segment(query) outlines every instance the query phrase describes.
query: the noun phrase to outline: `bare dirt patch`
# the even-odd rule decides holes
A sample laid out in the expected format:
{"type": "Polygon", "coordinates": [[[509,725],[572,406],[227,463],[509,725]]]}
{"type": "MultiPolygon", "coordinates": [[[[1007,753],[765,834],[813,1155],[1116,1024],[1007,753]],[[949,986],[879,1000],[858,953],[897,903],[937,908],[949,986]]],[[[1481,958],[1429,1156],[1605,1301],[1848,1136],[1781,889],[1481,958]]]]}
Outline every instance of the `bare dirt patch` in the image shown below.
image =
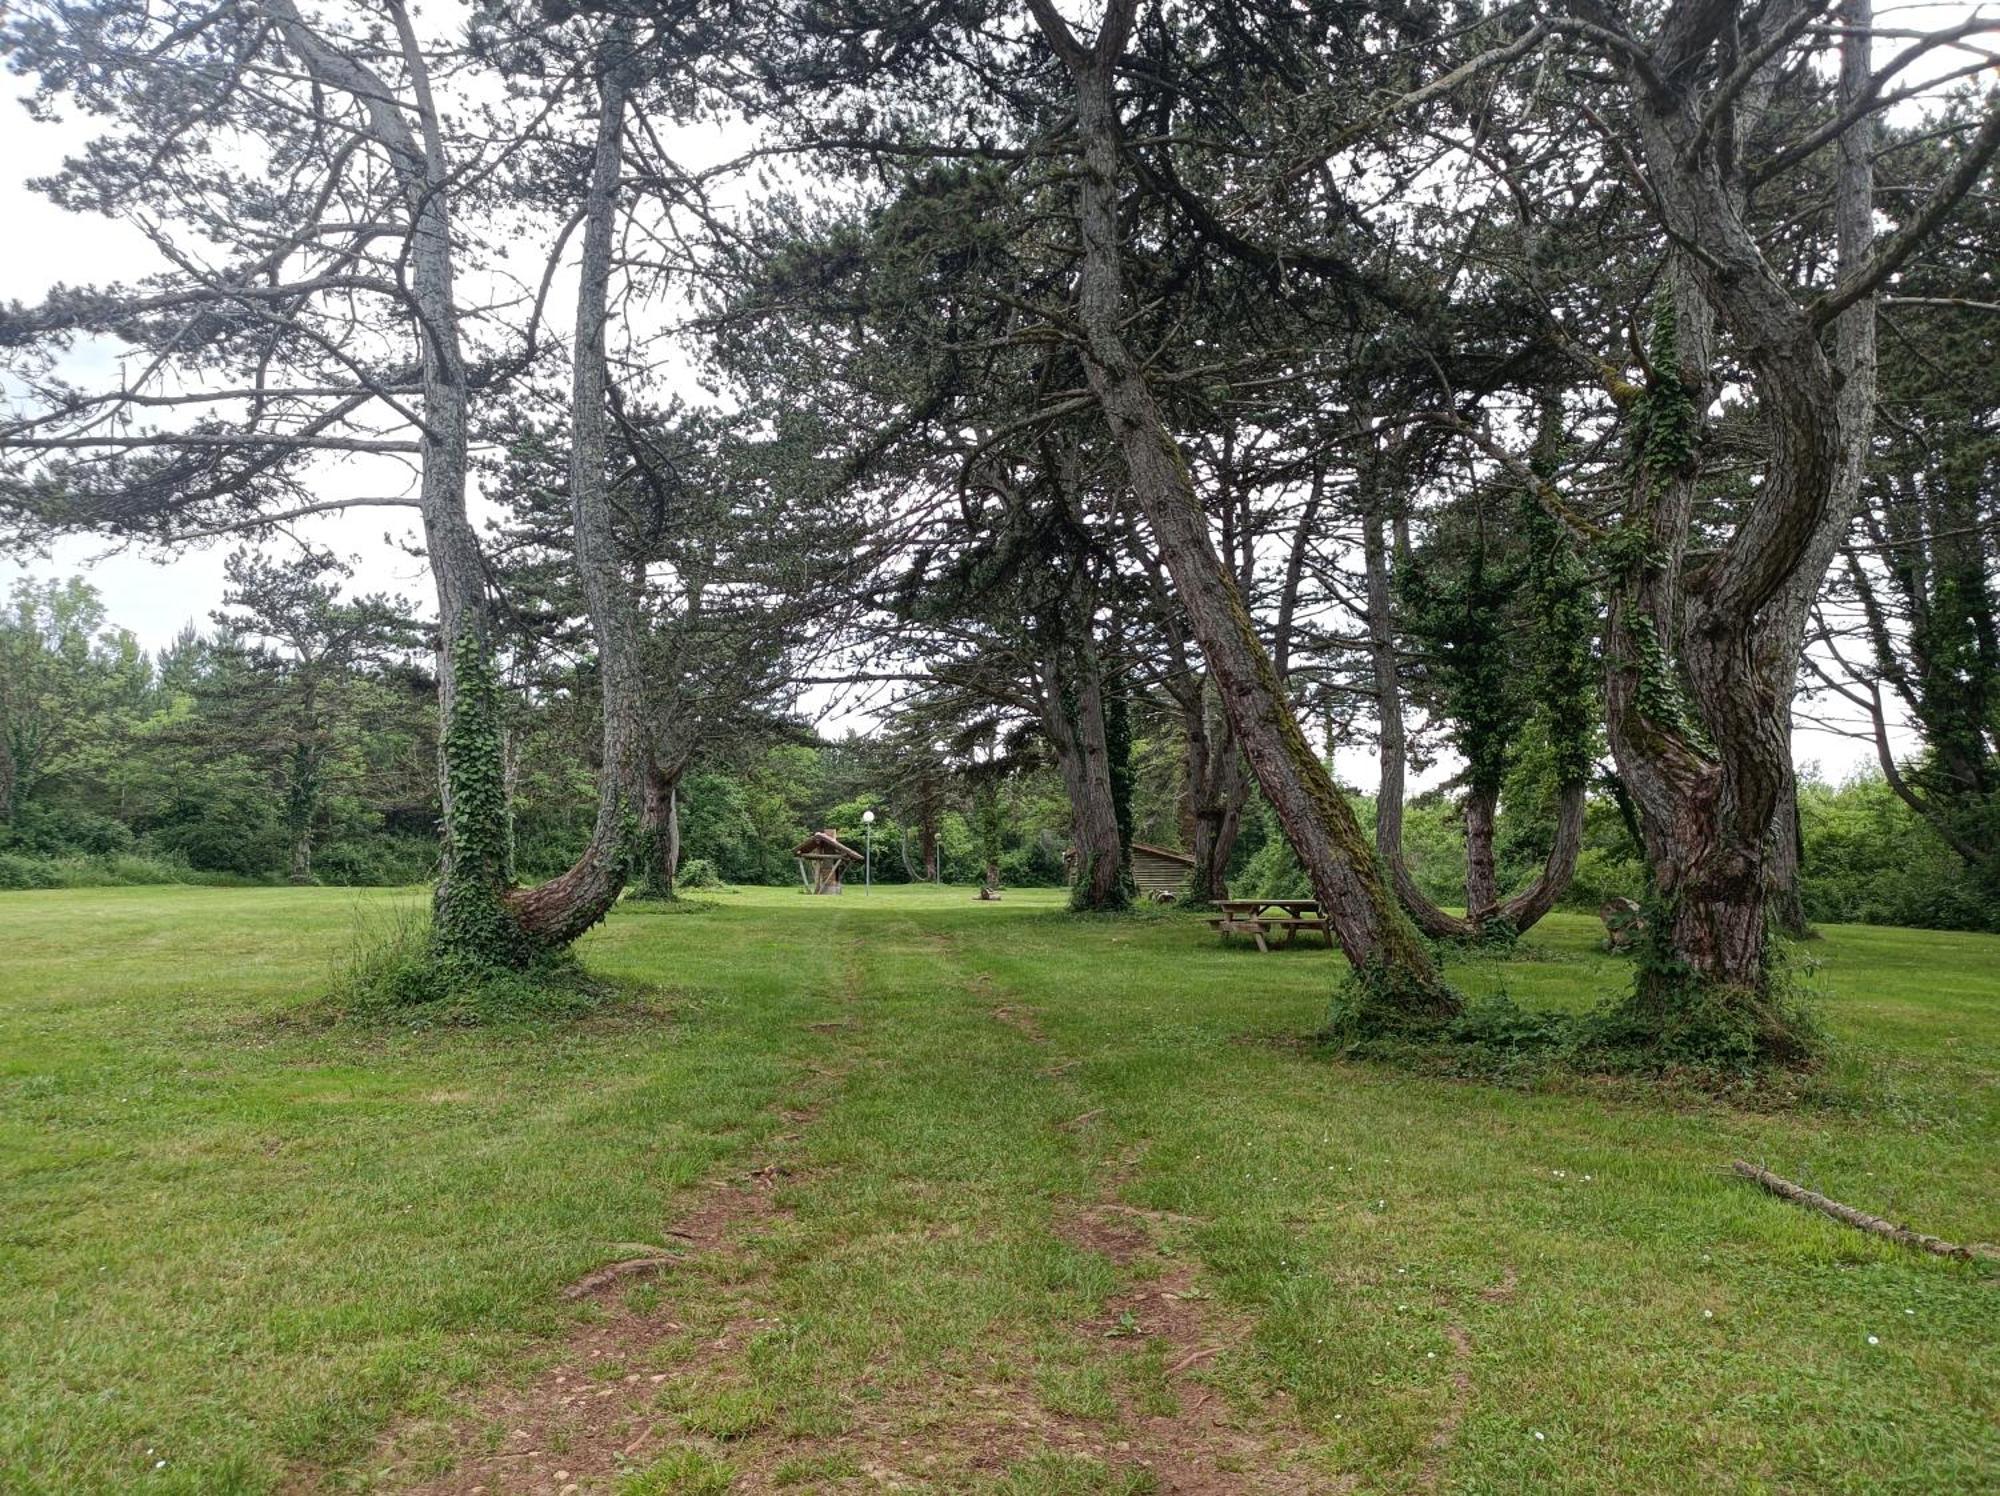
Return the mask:
{"type": "Polygon", "coordinates": [[[690,1328],[695,1316],[676,1309],[678,1298],[714,1298],[717,1284],[701,1267],[716,1253],[734,1251],[757,1224],[782,1212],[773,1195],[790,1171],[786,1165],[770,1164],[705,1188],[668,1234],[679,1250],[612,1264],[567,1287],[563,1297],[594,1301],[602,1316],[574,1325],[548,1364],[521,1382],[486,1387],[461,1415],[447,1422],[410,1422],[391,1431],[378,1449],[377,1476],[390,1487],[435,1496],[499,1496],[502,1492],[580,1493],[604,1491],[649,1451],[677,1441],[677,1421],[658,1406],[662,1384],[732,1356],[759,1326],[754,1281],[736,1284],[727,1319],[715,1334],[712,1307],[701,1337],[690,1328]],[[644,1275],[657,1291],[657,1301],[642,1308],[628,1291],[641,1273],[632,1263],[645,1263],[644,1275]]]}
{"type": "Polygon", "coordinates": [[[1103,1456],[1109,1464],[1137,1464],[1152,1472],[1162,1492],[1207,1496],[1255,1491],[1280,1496],[1345,1489],[1340,1483],[1299,1467],[1295,1455],[1302,1434],[1282,1406],[1247,1411],[1231,1401],[1207,1375],[1217,1361],[1249,1344],[1250,1321],[1221,1307],[1202,1289],[1195,1266],[1182,1255],[1162,1252],[1161,1232],[1190,1218],[1106,1201],[1079,1211],[1062,1223],[1062,1233],[1072,1244],[1104,1255],[1132,1281],[1105,1301],[1099,1313],[1076,1328],[1128,1363],[1117,1381],[1123,1433],[1103,1456]]]}
{"type": "Polygon", "coordinates": [[[1045,1044],[1049,1041],[1034,1014],[1026,1010],[1011,1005],[1003,1004],[990,1009],[990,1016],[995,1020],[1015,1029],[1035,1044],[1045,1044]]]}

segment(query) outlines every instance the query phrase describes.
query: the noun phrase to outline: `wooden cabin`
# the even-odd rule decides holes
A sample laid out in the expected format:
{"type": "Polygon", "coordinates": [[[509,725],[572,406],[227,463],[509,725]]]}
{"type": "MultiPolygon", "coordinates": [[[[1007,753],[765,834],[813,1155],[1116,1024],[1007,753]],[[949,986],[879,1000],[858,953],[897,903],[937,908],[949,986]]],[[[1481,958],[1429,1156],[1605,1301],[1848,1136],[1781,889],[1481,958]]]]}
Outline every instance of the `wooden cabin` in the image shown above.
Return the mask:
{"type": "Polygon", "coordinates": [[[1131,846],[1130,869],[1133,883],[1140,897],[1153,902],[1168,903],[1181,897],[1195,865],[1194,859],[1189,855],[1134,841],[1131,846]]]}
{"type": "Polygon", "coordinates": [[[863,855],[840,841],[833,830],[827,829],[812,833],[794,851],[805,892],[809,894],[840,894],[843,890],[844,871],[849,863],[863,860],[863,855]]]}

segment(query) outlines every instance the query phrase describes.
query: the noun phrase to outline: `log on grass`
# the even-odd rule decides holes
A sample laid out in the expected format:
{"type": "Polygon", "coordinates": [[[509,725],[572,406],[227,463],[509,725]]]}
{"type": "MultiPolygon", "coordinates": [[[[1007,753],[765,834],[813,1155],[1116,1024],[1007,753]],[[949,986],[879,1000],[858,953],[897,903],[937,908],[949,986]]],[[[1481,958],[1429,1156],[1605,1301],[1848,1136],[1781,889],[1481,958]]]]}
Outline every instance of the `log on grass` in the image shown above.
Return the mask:
{"type": "Polygon", "coordinates": [[[1742,1160],[1734,1160],[1731,1167],[1738,1174],[1751,1180],[1770,1193],[1817,1211],[1858,1229],[1887,1238],[1902,1245],[1956,1260],[1972,1260],[1975,1256],[1993,1260],[1996,1254],[1990,1248],[1959,1245],[1902,1226],[1836,1201],[1742,1160]]]}

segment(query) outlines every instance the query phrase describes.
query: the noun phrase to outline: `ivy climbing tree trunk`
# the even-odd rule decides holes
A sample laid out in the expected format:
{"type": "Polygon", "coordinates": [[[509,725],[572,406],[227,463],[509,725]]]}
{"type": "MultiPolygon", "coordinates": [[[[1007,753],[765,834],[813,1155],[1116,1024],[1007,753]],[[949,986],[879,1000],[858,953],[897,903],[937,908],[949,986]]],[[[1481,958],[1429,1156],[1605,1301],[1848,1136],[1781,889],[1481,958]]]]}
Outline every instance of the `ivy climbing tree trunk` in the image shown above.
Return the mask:
{"type": "Polygon", "coordinates": [[[440,782],[445,834],[434,906],[434,938],[441,955],[485,965],[517,959],[521,942],[503,903],[508,883],[508,819],[501,765],[500,695],[491,657],[483,564],[465,506],[469,392],[455,299],[451,177],[425,59],[401,0],[389,0],[395,51],[410,82],[406,101],[368,64],[321,35],[291,0],[269,0],[266,9],[294,56],[318,86],[352,97],[361,108],[370,142],[388,160],[407,219],[406,283],[419,343],[422,422],[418,505],[439,607],[440,782]]]}
{"type": "MultiPolygon", "coordinates": [[[[1622,75],[1649,187],[1645,200],[1672,244],[1667,293],[1658,302],[1648,387],[1632,406],[1633,490],[1624,527],[1612,540],[1620,578],[1607,637],[1607,719],[1620,774],[1638,809],[1661,911],[1653,926],[1658,958],[1646,963],[1628,1010],[1637,1028],[1685,1051],[1716,1043],[1778,1063],[1803,1058],[1814,1040],[1770,979],[1766,934],[1769,840],[1787,778],[1790,703],[1798,664],[1789,611],[1814,591],[1851,518],[1838,495],[1844,455],[1861,451],[1822,332],[1892,275],[1974,186],[2000,147],[2000,110],[1990,110],[1947,170],[1890,234],[1804,305],[1744,222],[1753,131],[1766,119],[1787,36],[1798,36],[1814,12],[1756,13],[1712,0],[1673,0],[1643,38],[1604,8],[1574,0],[1567,30],[1605,48],[1605,61],[1622,75]],[[1708,536],[1698,561],[1688,551],[1702,422],[1713,390],[1712,325],[1727,331],[1765,433],[1760,479],[1722,536],[1708,536]]],[[[1843,198],[1859,185],[1859,174],[1843,171],[1843,198]]],[[[1867,32],[1845,34],[1865,48],[1867,32]]]]}
{"type": "Polygon", "coordinates": [[[1305,740],[1235,582],[1218,558],[1186,464],[1122,331],[1127,312],[1117,208],[1122,169],[1112,75],[1133,23],[1137,0],[1110,0],[1094,44],[1084,48],[1050,0],[1029,0],[1037,25],[1074,80],[1082,158],[1078,217],[1082,248],[1078,317],[1084,333],[1088,380],[1126,465],[1131,487],[1212,673],[1239,742],[1350,962],[1366,976],[1368,1021],[1389,1024],[1449,1017],[1461,1007],[1378,871],[1353,811],[1305,740]]]}
{"type": "MultiPolygon", "coordinates": [[[[1377,849],[1400,898],[1420,927],[1433,938],[1463,940],[1513,939],[1546,915],[1570,884],[1581,848],[1595,715],[1591,648],[1597,617],[1587,573],[1566,535],[1531,498],[1522,506],[1522,530],[1529,549],[1525,600],[1534,619],[1528,686],[1554,762],[1558,790],[1554,836],[1542,867],[1525,888],[1503,901],[1499,894],[1494,846],[1506,746],[1495,739],[1518,733],[1524,720],[1509,713],[1462,720],[1459,746],[1484,772],[1469,783],[1464,800],[1466,913],[1462,919],[1439,907],[1415,884],[1402,849],[1407,751],[1390,552],[1392,534],[1399,566],[1410,553],[1395,445],[1372,447],[1361,464],[1358,496],[1362,531],[1367,626],[1378,719],[1377,849]]],[[[1549,482],[1556,470],[1563,432],[1561,399],[1545,395],[1530,470],[1539,482],[1549,482]]],[[[1463,653],[1479,653],[1461,642],[1463,653]]]]}

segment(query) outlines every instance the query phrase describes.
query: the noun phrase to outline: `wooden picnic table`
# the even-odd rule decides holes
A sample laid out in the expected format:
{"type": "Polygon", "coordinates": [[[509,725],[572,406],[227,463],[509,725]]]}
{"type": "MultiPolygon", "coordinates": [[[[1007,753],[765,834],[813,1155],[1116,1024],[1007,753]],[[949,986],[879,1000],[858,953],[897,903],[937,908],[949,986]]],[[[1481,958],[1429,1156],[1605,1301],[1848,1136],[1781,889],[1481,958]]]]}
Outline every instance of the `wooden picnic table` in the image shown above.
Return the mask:
{"type": "Polygon", "coordinates": [[[1207,921],[1220,935],[1247,934],[1252,936],[1261,952],[1269,953],[1266,935],[1282,931],[1288,946],[1301,930],[1316,930],[1323,934],[1329,949],[1334,944],[1331,928],[1315,899],[1253,899],[1216,900],[1219,916],[1207,921]]]}
{"type": "Polygon", "coordinates": [[[1293,918],[1318,916],[1320,907],[1315,899],[1274,899],[1240,898],[1215,901],[1215,907],[1227,916],[1240,916],[1246,918],[1258,918],[1266,908],[1281,911],[1282,917],[1293,918]]]}

